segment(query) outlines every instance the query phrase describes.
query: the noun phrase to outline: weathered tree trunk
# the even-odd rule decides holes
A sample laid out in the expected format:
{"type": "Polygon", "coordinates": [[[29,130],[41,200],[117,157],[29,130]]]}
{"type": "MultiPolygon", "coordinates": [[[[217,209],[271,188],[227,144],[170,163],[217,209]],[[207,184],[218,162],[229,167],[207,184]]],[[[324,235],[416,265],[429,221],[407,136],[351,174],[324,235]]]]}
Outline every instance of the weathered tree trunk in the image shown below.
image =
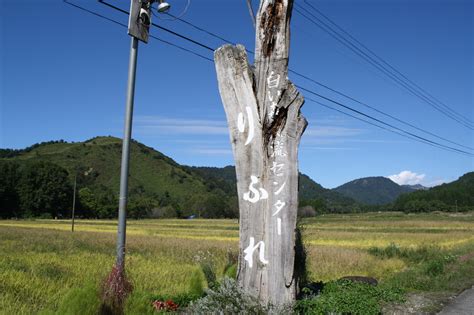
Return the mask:
{"type": "Polygon", "coordinates": [[[255,68],[249,65],[244,47],[240,45],[234,46],[226,45],[215,51],[215,61],[220,93],[226,112],[236,166],[239,199],[240,221],[240,244],[238,282],[246,291],[259,297],[262,302],[280,305],[295,301],[298,278],[295,274],[295,236],[298,199],[298,174],[297,153],[299,142],[307,123],[299,110],[305,101],[293,84],[288,80],[289,28],[293,0],[261,0],[257,18],[255,68]]]}

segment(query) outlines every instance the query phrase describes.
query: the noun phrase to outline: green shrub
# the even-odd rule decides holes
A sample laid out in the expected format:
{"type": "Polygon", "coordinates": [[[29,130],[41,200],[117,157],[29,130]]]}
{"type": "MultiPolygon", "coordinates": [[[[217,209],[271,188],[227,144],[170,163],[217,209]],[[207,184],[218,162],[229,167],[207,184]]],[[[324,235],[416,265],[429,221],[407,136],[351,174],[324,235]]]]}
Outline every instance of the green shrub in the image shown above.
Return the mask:
{"type": "Polygon", "coordinates": [[[234,280],[228,278],[224,278],[220,286],[214,290],[210,289],[207,292],[207,296],[195,301],[190,304],[186,313],[189,314],[253,314],[255,315],[268,313],[268,309],[260,305],[260,304],[257,298],[246,293],[240,288],[234,280]]]}
{"type": "Polygon", "coordinates": [[[439,259],[434,259],[436,260],[432,260],[426,263],[425,269],[425,273],[428,275],[433,276],[437,276],[444,272],[444,267],[445,263],[443,260],[439,259]]]}
{"type": "Polygon", "coordinates": [[[400,289],[388,288],[381,286],[372,286],[367,284],[354,282],[346,280],[339,280],[327,283],[320,295],[314,296],[298,301],[295,308],[295,312],[299,314],[327,314],[331,313],[346,314],[380,314],[382,303],[401,301],[403,300],[403,294],[400,289]]]}

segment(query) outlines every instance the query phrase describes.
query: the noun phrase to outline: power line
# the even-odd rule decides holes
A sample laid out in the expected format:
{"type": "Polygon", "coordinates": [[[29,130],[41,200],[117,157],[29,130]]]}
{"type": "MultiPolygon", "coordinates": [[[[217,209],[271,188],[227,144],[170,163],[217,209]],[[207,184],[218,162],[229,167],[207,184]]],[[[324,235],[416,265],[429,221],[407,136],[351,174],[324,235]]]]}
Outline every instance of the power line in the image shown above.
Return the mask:
{"type": "MultiPolygon", "coordinates": [[[[410,127],[441,140],[445,141],[470,150],[474,150],[474,148],[464,145],[435,134],[431,132],[416,126],[408,122],[402,120],[390,114],[384,112],[376,108],[354,98],[342,92],[336,90],[305,75],[291,69],[288,71],[304,79],[314,83],[337,94],[357,103],[361,105],[371,109],[377,112],[398,122],[410,127]]],[[[181,18],[168,14],[181,22],[198,30],[204,33],[220,40],[224,42],[236,45],[236,43],[225,38],[221,36],[194,24],[181,18]]],[[[253,55],[254,53],[253,51],[246,49],[247,52],[253,55]]]]}
{"type": "MultiPolygon", "coordinates": [[[[342,104],[325,97],[305,88],[300,87],[301,89],[313,94],[329,100],[338,105],[367,117],[374,120],[396,129],[401,131],[426,143],[444,148],[452,151],[453,150],[465,154],[472,155],[471,153],[461,150],[444,145],[424,138],[416,135],[384,122],[376,118],[374,118],[369,115],[363,113],[359,111],[355,110],[348,106],[342,104]]],[[[186,39],[201,46],[201,47],[206,46],[194,40],[180,34],[178,34],[180,38],[186,39]]],[[[107,3],[102,0],[99,0],[99,2],[103,3],[124,13],[128,14],[128,12],[107,3]]],[[[207,49],[211,51],[215,50],[207,46],[207,49]]],[[[177,34],[175,31],[171,31],[172,34],[177,34]]]]}
{"type": "MultiPolygon", "coordinates": [[[[474,156],[474,154],[445,145],[419,136],[387,123],[379,119],[373,117],[360,111],[354,109],[349,106],[343,104],[321,95],[313,91],[300,86],[297,87],[300,89],[324,99],[344,108],[363,116],[375,121],[379,123],[402,132],[411,139],[436,147],[446,150],[464,154],[474,156]]],[[[70,3],[66,0],[64,2],[82,10],[122,26],[127,27],[125,24],[121,23],[92,11],[84,8],[80,6],[70,3]]],[[[193,53],[193,55],[200,56],[200,55],[192,51],[173,44],[172,46],[182,49],[188,52],[193,53]]],[[[388,128],[383,128],[376,124],[368,122],[370,124],[386,130],[390,131],[388,128]]],[[[215,62],[212,59],[201,56],[205,59],[211,62],[215,62]]],[[[169,43],[153,36],[149,36],[166,43],[169,43]]],[[[186,38],[186,36],[180,35],[181,38],[186,38]]],[[[310,99],[310,100],[319,104],[318,102],[310,99]]],[[[354,117],[347,113],[345,114],[354,117]]],[[[368,121],[361,119],[365,122],[368,121]]],[[[193,42],[197,42],[191,39],[193,42]]],[[[395,133],[399,134],[401,133],[396,132],[395,133]]],[[[393,130],[390,132],[395,132],[393,130]]],[[[103,1],[99,1],[103,3],[103,1]]],[[[213,51],[213,49],[209,49],[213,51]]]]}
{"type": "Polygon", "coordinates": [[[323,17],[338,29],[345,34],[371,54],[378,59],[383,63],[389,67],[399,75],[416,87],[425,94],[442,106],[443,106],[448,110],[460,117],[464,118],[467,122],[474,123],[473,121],[459,113],[442,102],[417,84],[411,80],[405,75],[398,70],[388,62],[378,55],[373,51],[345,30],[335,22],[309,2],[306,0],[303,1],[316,12],[323,17]]]}
{"type": "MultiPolygon", "coordinates": [[[[222,41],[226,43],[229,43],[233,45],[236,45],[236,43],[225,38],[221,36],[194,24],[186,20],[179,17],[175,17],[175,16],[169,13],[166,13],[166,14],[187,25],[197,30],[213,37],[222,41]]],[[[245,49],[247,52],[253,55],[255,53],[249,49],[245,49]]]]}
{"type": "Polygon", "coordinates": [[[394,133],[403,137],[426,144],[434,146],[441,149],[451,151],[457,153],[456,151],[448,149],[436,144],[436,145],[430,143],[410,136],[392,129],[387,128],[381,125],[374,123],[370,121],[351,114],[330,106],[328,106],[328,105],[315,100],[309,97],[305,97],[305,100],[309,101],[326,108],[340,113],[344,115],[348,116],[363,122],[379,128],[389,132],[394,133]]]}
{"type": "Polygon", "coordinates": [[[317,17],[306,9],[295,3],[295,11],[312,23],[320,28],[327,33],[333,38],[349,49],[357,55],[386,75],[395,82],[405,89],[411,94],[417,97],[446,116],[454,120],[460,124],[474,131],[474,126],[468,122],[456,117],[455,115],[447,111],[423,95],[397,76],[378,61],[373,58],[365,52],[348,40],[326,23],[317,17]],[[304,11],[312,17],[310,17],[300,10],[304,11]]]}
{"type": "Polygon", "coordinates": [[[455,148],[430,140],[407,131],[393,125],[385,122],[379,119],[343,104],[339,102],[324,96],[301,86],[295,85],[298,88],[311,94],[317,96],[346,109],[368,118],[389,127],[399,131],[423,141],[434,145],[438,145],[448,149],[472,156],[474,156],[472,153],[462,150],[455,148]]]}
{"type": "Polygon", "coordinates": [[[357,103],[373,110],[383,115],[401,123],[405,125],[413,128],[424,133],[445,141],[470,150],[474,150],[474,148],[464,145],[435,134],[431,132],[424,129],[418,127],[408,122],[402,120],[390,114],[384,112],[368,104],[358,100],[348,95],[338,91],[330,87],[316,81],[311,78],[305,76],[297,73],[291,70],[288,71],[295,74],[305,79],[315,83],[339,95],[344,97],[357,103]]]}
{"type": "Polygon", "coordinates": [[[468,121],[465,117],[455,112],[450,107],[447,111],[409,85],[405,80],[401,79],[395,74],[363,51],[320,19],[301,6],[298,6],[303,10],[317,20],[319,23],[307,16],[295,7],[295,9],[298,13],[320,28],[326,32],[332,37],[351,50],[360,57],[375,67],[401,86],[403,87],[413,95],[419,98],[442,113],[447,116],[468,128],[473,130],[473,124],[468,121]]]}

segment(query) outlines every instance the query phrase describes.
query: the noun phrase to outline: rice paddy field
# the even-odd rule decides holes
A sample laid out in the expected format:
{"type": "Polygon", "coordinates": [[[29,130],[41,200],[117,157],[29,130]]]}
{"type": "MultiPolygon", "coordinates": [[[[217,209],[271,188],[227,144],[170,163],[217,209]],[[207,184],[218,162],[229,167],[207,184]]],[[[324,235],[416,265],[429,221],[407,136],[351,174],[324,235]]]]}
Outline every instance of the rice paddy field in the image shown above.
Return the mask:
{"type": "MultiPolygon", "coordinates": [[[[0,221],[0,314],[30,314],[56,312],[60,304],[72,289],[89,285],[96,286],[104,279],[114,263],[116,235],[116,221],[96,220],[76,220],[75,232],[71,233],[71,222],[66,220],[0,221]]],[[[371,253],[370,249],[392,246],[403,249],[413,249],[433,246],[446,253],[464,260],[469,266],[468,270],[474,270],[474,213],[456,214],[439,213],[410,215],[401,213],[373,213],[348,215],[325,215],[301,221],[304,241],[308,256],[307,261],[310,279],[314,281],[327,281],[350,275],[361,275],[373,277],[382,282],[387,281],[415,266],[401,257],[380,257],[371,253]]],[[[196,261],[201,258],[212,259],[215,263],[218,274],[222,274],[228,252],[237,253],[238,229],[238,220],[167,220],[129,220],[127,227],[127,253],[126,268],[134,287],[134,291],[169,296],[186,293],[190,288],[190,279],[200,268],[196,261]]],[[[474,284],[474,274],[465,274],[466,283],[474,284]]]]}

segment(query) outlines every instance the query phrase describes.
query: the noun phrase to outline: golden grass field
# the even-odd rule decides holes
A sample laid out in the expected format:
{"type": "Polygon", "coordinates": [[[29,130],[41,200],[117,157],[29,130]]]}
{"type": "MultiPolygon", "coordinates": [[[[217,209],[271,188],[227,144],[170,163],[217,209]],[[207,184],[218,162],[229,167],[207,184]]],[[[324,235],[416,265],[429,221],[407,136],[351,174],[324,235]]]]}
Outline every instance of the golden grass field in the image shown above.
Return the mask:
{"type": "MultiPolygon", "coordinates": [[[[89,283],[98,284],[109,272],[114,262],[116,234],[116,221],[98,220],[76,220],[75,233],[70,232],[70,220],[54,220],[14,221],[0,221],[0,314],[26,314],[37,313],[44,309],[55,310],[69,289],[89,283]]],[[[336,279],[348,275],[366,275],[383,280],[409,267],[403,260],[397,258],[381,259],[369,254],[367,249],[371,247],[384,247],[392,243],[402,247],[415,247],[436,245],[448,251],[464,254],[474,251],[474,213],[462,214],[428,214],[408,215],[400,213],[373,213],[348,215],[326,215],[302,220],[303,236],[308,254],[308,266],[310,278],[315,281],[336,279]]],[[[126,267],[136,291],[149,292],[156,294],[172,295],[186,292],[189,288],[189,278],[199,268],[195,260],[196,255],[210,255],[214,258],[221,273],[224,266],[227,251],[237,252],[238,230],[238,220],[186,220],[169,219],[165,220],[129,220],[127,227],[127,254],[126,267]]]]}

